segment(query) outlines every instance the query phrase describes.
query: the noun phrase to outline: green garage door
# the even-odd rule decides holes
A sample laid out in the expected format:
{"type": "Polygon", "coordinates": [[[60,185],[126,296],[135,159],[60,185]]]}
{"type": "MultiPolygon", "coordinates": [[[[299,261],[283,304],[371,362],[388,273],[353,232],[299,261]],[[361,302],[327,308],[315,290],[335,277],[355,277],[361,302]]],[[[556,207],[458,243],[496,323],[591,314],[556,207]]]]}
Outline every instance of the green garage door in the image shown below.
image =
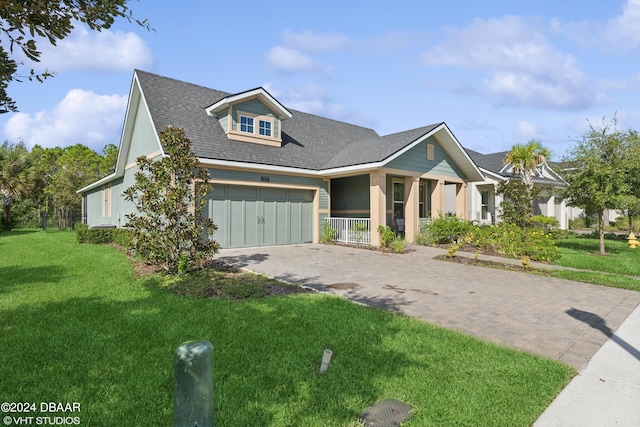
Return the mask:
{"type": "Polygon", "coordinates": [[[214,239],[218,241],[223,248],[230,248],[307,243],[313,242],[313,191],[275,188],[262,188],[228,185],[216,185],[209,197],[208,213],[218,227],[214,239]]]}

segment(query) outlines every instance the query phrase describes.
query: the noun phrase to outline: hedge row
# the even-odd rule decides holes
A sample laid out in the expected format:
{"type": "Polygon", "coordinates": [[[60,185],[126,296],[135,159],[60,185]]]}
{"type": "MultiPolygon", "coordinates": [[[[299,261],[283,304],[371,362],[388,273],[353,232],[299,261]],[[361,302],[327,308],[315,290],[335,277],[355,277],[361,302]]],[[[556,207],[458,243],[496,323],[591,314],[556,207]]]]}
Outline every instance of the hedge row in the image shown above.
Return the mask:
{"type": "Polygon", "coordinates": [[[84,224],[77,224],[76,227],[77,241],[80,243],[87,243],[98,244],[115,243],[124,247],[129,247],[132,240],[131,234],[128,230],[120,228],[91,228],[84,224]]]}

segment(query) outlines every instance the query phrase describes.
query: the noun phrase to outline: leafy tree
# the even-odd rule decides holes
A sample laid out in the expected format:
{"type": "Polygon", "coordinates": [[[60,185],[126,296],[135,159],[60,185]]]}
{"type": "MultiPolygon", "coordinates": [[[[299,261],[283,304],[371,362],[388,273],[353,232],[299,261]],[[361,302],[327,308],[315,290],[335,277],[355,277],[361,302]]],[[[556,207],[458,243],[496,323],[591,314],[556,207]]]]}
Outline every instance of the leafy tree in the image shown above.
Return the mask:
{"type": "Polygon", "coordinates": [[[17,198],[25,196],[30,190],[33,182],[32,175],[32,163],[29,152],[24,143],[11,144],[6,140],[0,147],[0,189],[1,201],[3,208],[2,222],[4,230],[10,230],[12,226],[12,222],[11,209],[14,202],[17,198]]]}
{"type": "Polygon", "coordinates": [[[57,172],[53,175],[47,192],[50,196],[53,203],[58,228],[64,229],[72,226],[73,220],[81,216],[81,195],[76,193],[77,190],[99,179],[104,175],[102,170],[105,159],[88,147],[80,143],[63,149],[62,153],[57,160],[57,172]]]}
{"type": "Polygon", "coordinates": [[[564,161],[568,167],[565,172],[565,178],[568,184],[564,194],[569,200],[570,205],[583,208],[588,213],[596,213],[598,218],[598,225],[600,245],[600,254],[605,256],[604,235],[604,214],[607,209],[617,209],[623,207],[625,199],[631,193],[630,184],[625,175],[628,171],[627,150],[625,144],[625,135],[616,129],[616,120],[607,123],[603,120],[601,127],[595,127],[590,123],[589,128],[569,151],[568,158],[564,161]]]}
{"type": "Polygon", "coordinates": [[[137,212],[126,216],[128,220],[127,226],[132,227],[134,236],[133,243],[135,253],[154,265],[159,265],[169,272],[184,271],[205,257],[217,253],[219,246],[211,237],[217,228],[211,219],[203,215],[206,202],[205,196],[212,190],[207,169],[198,169],[198,159],[190,150],[191,141],[185,136],[183,129],[169,126],[159,134],[166,155],[159,160],[154,161],[143,156],[137,159],[138,170],[135,174],[135,184],[125,190],[125,200],[136,203],[137,212]]]}
{"type": "Polygon", "coordinates": [[[134,19],[127,5],[130,0],[63,0],[59,1],[7,0],[0,0],[0,32],[2,44],[0,44],[0,113],[17,111],[17,105],[8,95],[6,90],[11,81],[36,80],[41,81],[53,75],[48,71],[38,74],[32,69],[22,76],[18,70],[20,64],[13,56],[16,45],[32,61],[39,62],[41,54],[36,44],[35,36],[47,39],[54,47],[58,41],[66,38],[77,23],[84,23],[92,30],[99,31],[110,28],[116,18],[125,18],[149,29],[147,22],[134,19]],[[8,42],[8,48],[3,44],[8,42]]]}
{"type": "Polygon", "coordinates": [[[34,166],[35,184],[29,196],[37,207],[38,214],[43,214],[56,217],[58,228],[67,228],[71,226],[74,218],[79,220],[81,213],[81,196],[75,191],[111,173],[111,167],[106,164],[114,162],[111,147],[116,147],[110,144],[103,149],[104,156],[81,144],[65,147],[45,148],[35,145],[31,152],[34,166]]]}
{"type": "Polygon", "coordinates": [[[40,221],[40,214],[48,214],[54,212],[54,208],[53,197],[51,188],[53,177],[59,172],[60,168],[58,161],[63,152],[62,147],[49,148],[45,148],[39,145],[35,145],[30,152],[33,160],[36,180],[30,196],[35,201],[38,211],[38,217],[40,221]]]}
{"type": "Polygon", "coordinates": [[[504,198],[501,204],[501,220],[504,222],[514,224],[523,229],[528,226],[533,215],[532,204],[532,200],[537,197],[539,192],[536,188],[529,189],[523,180],[512,180],[501,181],[497,187],[496,192],[504,198]]]}
{"type": "Polygon", "coordinates": [[[118,147],[113,144],[107,144],[103,149],[103,160],[101,168],[102,175],[106,176],[115,172],[117,160],[118,152],[118,147]]]}
{"type": "Polygon", "coordinates": [[[515,144],[505,157],[504,161],[504,165],[511,164],[512,166],[513,175],[520,174],[523,181],[530,192],[533,188],[533,172],[539,167],[545,164],[552,154],[548,148],[542,146],[539,141],[533,139],[524,144],[515,144]]]}
{"type": "Polygon", "coordinates": [[[628,230],[630,234],[633,230],[633,218],[640,215],[640,136],[637,131],[630,130],[622,134],[624,145],[624,149],[626,152],[624,156],[625,166],[626,171],[623,178],[627,181],[629,193],[622,195],[622,199],[621,206],[628,218],[628,230]]]}

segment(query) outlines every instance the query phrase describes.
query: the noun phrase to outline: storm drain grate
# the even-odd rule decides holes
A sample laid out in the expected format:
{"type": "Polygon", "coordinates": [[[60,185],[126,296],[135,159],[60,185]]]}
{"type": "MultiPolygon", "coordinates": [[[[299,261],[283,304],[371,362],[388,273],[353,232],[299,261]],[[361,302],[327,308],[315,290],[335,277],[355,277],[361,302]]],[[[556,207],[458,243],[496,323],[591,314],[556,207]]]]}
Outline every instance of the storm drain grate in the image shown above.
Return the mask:
{"type": "Polygon", "coordinates": [[[413,407],[400,401],[392,399],[388,399],[380,402],[369,408],[359,416],[361,421],[365,423],[366,427],[399,427],[401,423],[409,419],[411,411],[413,407]]]}

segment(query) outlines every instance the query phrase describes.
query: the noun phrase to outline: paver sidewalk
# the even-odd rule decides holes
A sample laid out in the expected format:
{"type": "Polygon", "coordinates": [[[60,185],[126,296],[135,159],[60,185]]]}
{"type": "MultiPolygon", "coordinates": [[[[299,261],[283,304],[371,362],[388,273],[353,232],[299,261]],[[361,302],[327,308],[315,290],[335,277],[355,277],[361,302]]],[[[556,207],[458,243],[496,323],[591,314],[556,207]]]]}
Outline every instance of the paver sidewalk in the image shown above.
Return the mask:
{"type": "Polygon", "coordinates": [[[284,280],[309,286],[321,291],[337,294],[356,301],[409,315],[499,344],[550,357],[567,363],[581,370],[608,338],[640,303],[640,292],[617,289],[522,273],[437,261],[433,257],[446,251],[440,249],[418,246],[409,254],[388,254],[370,250],[330,245],[309,244],[260,248],[222,250],[218,258],[248,269],[284,280]]]}

